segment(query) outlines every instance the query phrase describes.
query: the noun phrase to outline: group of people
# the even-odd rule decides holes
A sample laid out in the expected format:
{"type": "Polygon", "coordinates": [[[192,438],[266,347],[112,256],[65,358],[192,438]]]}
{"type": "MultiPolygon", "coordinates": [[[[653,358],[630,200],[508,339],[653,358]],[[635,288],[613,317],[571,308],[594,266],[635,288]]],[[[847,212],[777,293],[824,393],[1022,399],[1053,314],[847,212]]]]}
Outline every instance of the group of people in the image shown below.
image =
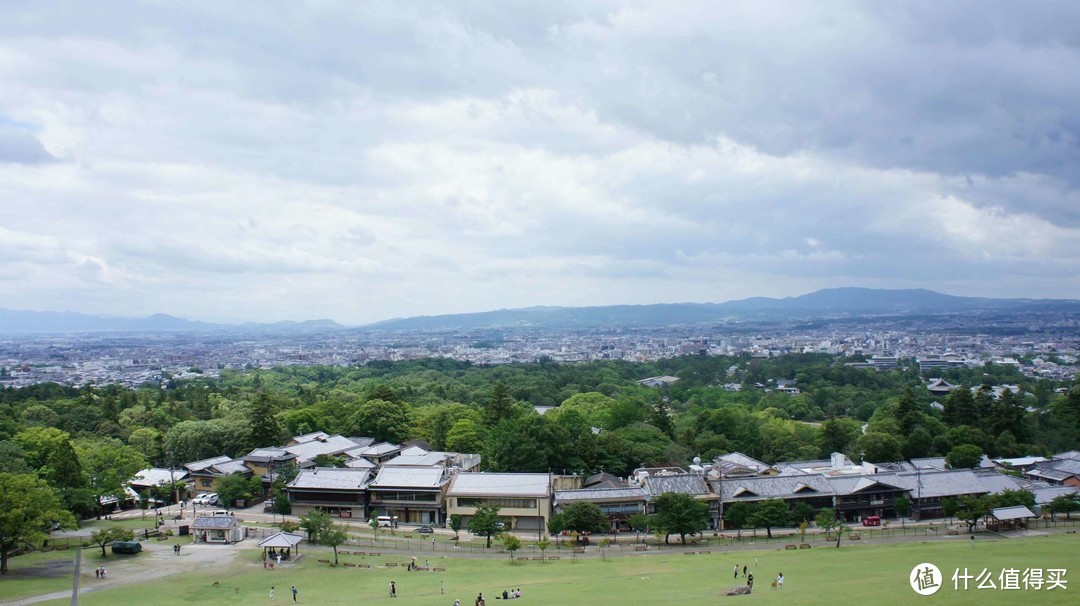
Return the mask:
{"type": "MultiPolygon", "coordinates": [[[[296,587],[292,586],[290,589],[292,597],[292,600],[295,604],[297,601],[298,591],[296,587]]],[[[275,587],[271,586],[269,593],[269,599],[274,602],[275,599],[275,587]]]]}
{"type": "MultiPolygon", "coordinates": [[[[754,576],[752,572],[749,572],[748,565],[742,565],[742,575],[746,582],[747,587],[752,590],[754,582],[754,576]]],[[[776,589],[783,589],[784,577],[783,572],[780,572],[772,584],[772,587],[776,589]]],[[[737,580],[739,576],[740,567],[736,564],[733,568],[733,578],[737,580]]],[[[755,556],[755,566],[758,566],[758,558],[755,556]]]]}
{"type": "Polygon", "coordinates": [[[507,600],[505,599],[521,598],[521,593],[520,589],[515,589],[513,590],[504,590],[502,593],[502,599],[507,600]]]}
{"type": "Polygon", "coordinates": [[[101,579],[105,579],[107,576],[107,572],[106,568],[102,565],[95,569],[95,577],[101,579]]]}
{"type": "Polygon", "coordinates": [[[180,544],[174,544],[173,548],[174,554],[178,556],[180,554],[181,548],[180,544]]]}

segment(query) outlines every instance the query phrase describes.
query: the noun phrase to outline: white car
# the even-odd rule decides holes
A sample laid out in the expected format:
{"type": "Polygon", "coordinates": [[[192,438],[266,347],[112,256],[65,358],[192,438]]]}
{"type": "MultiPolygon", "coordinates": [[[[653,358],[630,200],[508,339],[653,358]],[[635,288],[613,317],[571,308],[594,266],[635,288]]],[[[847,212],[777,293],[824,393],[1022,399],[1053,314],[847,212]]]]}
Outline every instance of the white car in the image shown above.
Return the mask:
{"type": "Polygon", "coordinates": [[[212,493],[206,497],[205,504],[212,505],[217,505],[219,501],[219,497],[217,493],[212,493]]]}
{"type": "Polygon", "coordinates": [[[205,493],[200,493],[191,499],[191,503],[196,504],[200,504],[204,503],[204,499],[210,494],[203,492],[205,493]]]}

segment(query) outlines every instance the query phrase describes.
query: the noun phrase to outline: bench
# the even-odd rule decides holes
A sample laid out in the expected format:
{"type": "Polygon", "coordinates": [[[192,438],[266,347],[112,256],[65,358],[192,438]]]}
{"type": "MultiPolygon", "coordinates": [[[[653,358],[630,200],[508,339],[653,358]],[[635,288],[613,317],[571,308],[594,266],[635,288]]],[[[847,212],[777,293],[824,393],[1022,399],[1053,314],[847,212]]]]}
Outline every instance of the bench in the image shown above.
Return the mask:
{"type": "Polygon", "coordinates": [[[785,546],[786,551],[787,550],[797,550],[798,546],[794,544],[789,544],[785,546]]]}
{"type": "Polygon", "coordinates": [[[444,572],[446,569],[443,567],[433,567],[432,570],[434,572],[444,572]]]}
{"type": "Polygon", "coordinates": [[[544,557],[542,556],[535,556],[531,558],[534,560],[540,560],[540,561],[544,560],[544,557]]]}
{"type": "Polygon", "coordinates": [[[644,545],[637,545],[639,546],[635,546],[634,550],[637,551],[646,551],[648,546],[644,545]]]}
{"type": "MultiPolygon", "coordinates": [[[[1070,530],[1065,532],[1067,533],[1065,534],[1075,534],[1078,532],[1075,530],[1070,530]]],[[[58,549],[66,549],[66,546],[62,547],[58,547],[58,549]]]]}
{"type": "Polygon", "coordinates": [[[960,531],[956,530],[947,530],[947,534],[950,535],[958,535],[960,531]]]}
{"type": "Polygon", "coordinates": [[[849,536],[849,540],[861,540],[861,535],[857,534],[854,534],[849,536]]]}
{"type": "Polygon", "coordinates": [[[684,552],[683,555],[695,555],[695,552],[691,551],[687,551],[689,552],[684,552]]]}
{"type": "Polygon", "coordinates": [[[325,563],[329,564],[331,560],[327,559],[319,559],[318,562],[321,563],[325,563]]]}
{"type": "Polygon", "coordinates": [[[388,567],[394,567],[398,566],[398,563],[394,562],[386,562],[385,566],[386,565],[388,567]]]}
{"type": "Polygon", "coordinates": [[[356,564],[347,562],[346,561],[343,565],[343,566],[348,567],[356,567],[356,564]]]}
{"type": "Polygon", "coordinates": [[[379,556],[382,554],[379,552],[371,552],[366,555],[373,556],[379,556]]]}
{"type": "Polygon", "coordinates": [[[365,554],[365,552],[359,551],[355,551],[354,550],[353,555],[364,556],[365,554]]]}
{"type": "Polygon", "coordinates": [[[368,564],[364,564],[362,563],[357,565],[359,568],[363,568],[370,569],[372,565],[368,564]]]}
{"type": "Polygon", "coordinates": [[[812,547],[812,545],[811,544],[803,543],[799,545],[799,549],[808,549],[812,547]]]}
{"type": "Polygon", "coordinates": [[[573,551],[573,553],[577,554],[586,552],[586,549],[583,547],[575,547],[573,551]]]}
{"type": "Polygon", "coordinates": [[[550,560],[558,560],[561,558],[558,556],[548,556],[547,559],[550,560]]]}
{"type": "Polygon", "coordinates": [[[712,552],[710,551],[700,551],[697,553],[702,554],[709,554],[712,552]]]}

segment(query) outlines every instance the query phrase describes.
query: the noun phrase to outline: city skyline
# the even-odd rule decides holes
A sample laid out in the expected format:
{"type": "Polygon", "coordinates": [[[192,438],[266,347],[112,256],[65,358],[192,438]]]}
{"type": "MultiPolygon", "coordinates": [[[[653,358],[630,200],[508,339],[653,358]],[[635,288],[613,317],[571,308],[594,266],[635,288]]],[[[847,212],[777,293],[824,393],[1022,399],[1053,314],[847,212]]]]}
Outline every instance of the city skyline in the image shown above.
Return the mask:
{"type": "Polygon", "coordinates": [[[26,2],[8,8],[0,39],[0,307],[136,317],[162,313],[205,321],[330,319],[355,326],[390,318],[530,307],[727,301],[757,296],[786,297],[831,287],[924,288],[957,296],[1080,299],[1080,128],[1075,111],[1080,85],[1080,6],[995,3],[805,6],[775,3],[522,3],[494,8],[480,4],[267,3],[256,8],[199,3],[170,7],[133,2],[90,8],[67,2],[26,2]]]}

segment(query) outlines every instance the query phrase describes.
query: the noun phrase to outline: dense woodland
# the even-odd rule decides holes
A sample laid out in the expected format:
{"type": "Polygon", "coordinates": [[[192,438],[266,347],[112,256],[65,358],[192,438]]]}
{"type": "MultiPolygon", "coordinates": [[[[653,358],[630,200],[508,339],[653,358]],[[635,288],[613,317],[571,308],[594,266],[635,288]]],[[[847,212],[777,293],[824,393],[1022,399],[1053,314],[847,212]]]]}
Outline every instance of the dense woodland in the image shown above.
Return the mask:
{"type": "Polygon", "coordinates": [[[99,499],[117,493],[124,481],[146,465],[168,466],[222,454],[240,457],[256,446],[278,445],[289,436],[316,430],[397,442],[421,437],[437,450],[482,453],[485,469],[503,471],[610,472],[621,476],[642,465],[686,464],[695,456],[705,458],[736,450],[769,462],[821,458],[834,451],[877,462],[928,456],[947,456],[954,467],[972,466],[983,453],[998,456],[1051,453],[1080,447],[1080,386],[1026,378],[1014,368],[994,366],[946,371],[945,379],[977,390],[959,389],[943,400],[944,412],[935,411],[914,361],[906,361],[898,371],[882,372],[846,367],[844,358],[827,355],[790,355],[772,359],[741,357],[683,357],[644,364],[617,361],[571,364],[549,362],[485,367],[442,359],[372,363],[359,367],[291,367],[224,373],[220,379],[172,381],[167,386],[130,390],[110,385],[74,389],[51,383],[0,392],[0,472],[31,475],[54,491],[64,508],[80,516],[94,515],[99,499]],[[674,375],[682,380],[664,388],[641,387],[635,380],[656,375],[674,375]],[[802,393],[793,396],[766,389],[778,379],[795,379],[802,393]],[[1020,395],[1007,392],[997,400],[981,385],[1019,384],[1020,395]],[[723,389],[731,382],[743,385],[741,392],[723,389]],[[533,406],[556,406],[541,416],[533,406]]]}

